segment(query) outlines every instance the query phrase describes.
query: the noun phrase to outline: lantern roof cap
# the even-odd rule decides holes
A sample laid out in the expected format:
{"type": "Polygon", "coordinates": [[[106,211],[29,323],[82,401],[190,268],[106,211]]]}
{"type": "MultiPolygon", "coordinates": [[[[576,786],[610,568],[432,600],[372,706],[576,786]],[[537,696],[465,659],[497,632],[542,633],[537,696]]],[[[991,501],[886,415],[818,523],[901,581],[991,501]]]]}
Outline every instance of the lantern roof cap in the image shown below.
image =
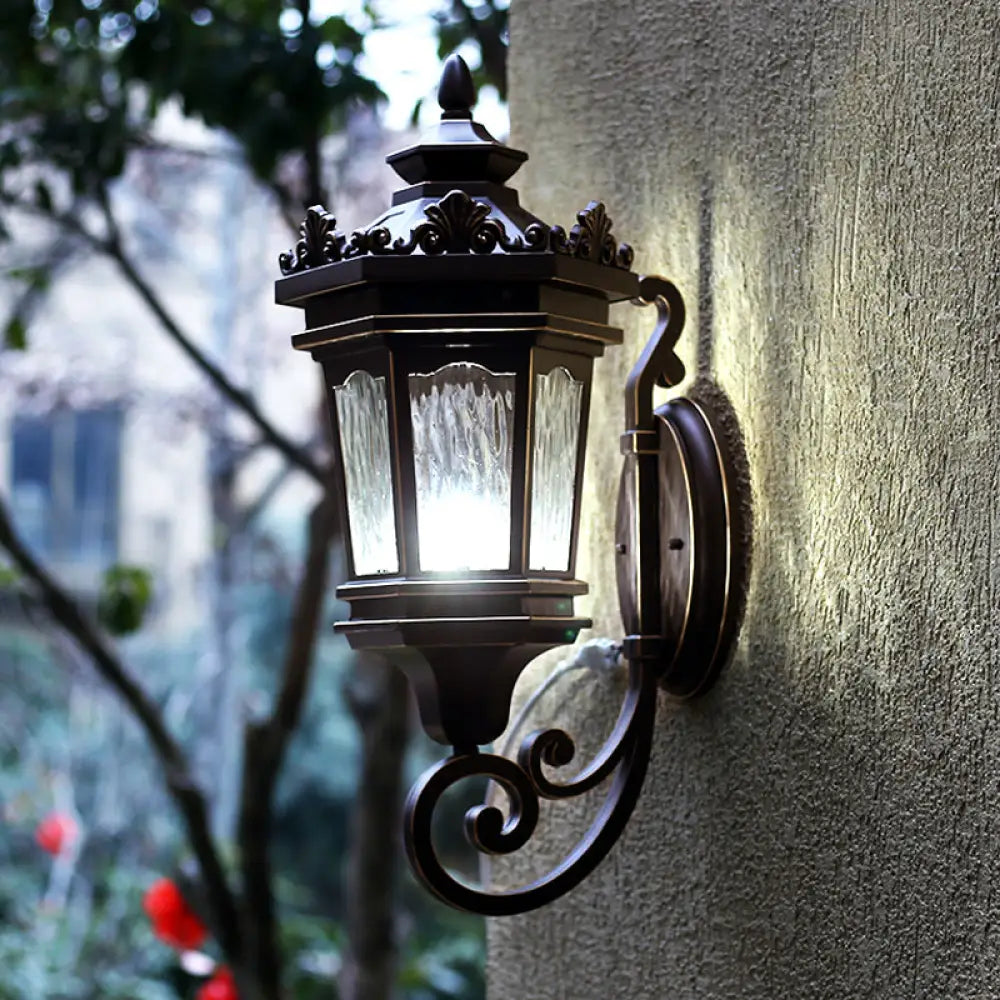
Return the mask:
{"type": "Polygon", "coordinates": [[[502,271],[496,259],[513,255],[526,260],[524,266],[514,265],[519,280],[557,278],[547,257],[571,257],[588,265],[567,280],[606,294],[612,300],[635,295],[638,277],[631,272],[633,250],[611,233],[611,221],[602,202],[593,201],[576,214],[577,222],[568,230],[544,222],[520,206],[516,190],[504,184],[527,158],[527,154],[499,142],[471,116],[476,91],[468,64],[456,53],[445,62],[438,93],[442,119],[416,143],[385,158],[408,185],[394,192],[390,208],[370,224],[347,235],[337,229],[334,215],[318,204],[308,208],[296,245],[278,258],[282,272],[291,283],[279,291],[279,301],[291,302],[358,281],[384,279],[420,281],[436,277],[459,281],[474,273],[487,278],[502,271]],[[318,281],[297,281],[300,272],[329,268],[318,281]],[[445,258],[448,263],[432,265],[429,275],[418,258],[445,258]],[[386,258],[412,258],[401,271],[386,258]],[[351,263],[364,258],[373,260],[360,271],[351,263]],[[485,276],[470,259],[479,257],[486,270],[485,276]],[[452,266],[457,255],[465,259],[460,269],[452,266]]]}
{"type": "Polygon", "coordinates": [[[418,143],[388,155],[385,160],[408,184],[476,182],[502,184],[514,174],[528,157],[524,151],[514,149],[495,139],[483,125],[473,120],[471,109],[476,99],[476,92],[469,66],[459,54],[453,54],[445,62],[438,91],[438,102],[442,109],[441,121],[421,136],[418,143]]]}

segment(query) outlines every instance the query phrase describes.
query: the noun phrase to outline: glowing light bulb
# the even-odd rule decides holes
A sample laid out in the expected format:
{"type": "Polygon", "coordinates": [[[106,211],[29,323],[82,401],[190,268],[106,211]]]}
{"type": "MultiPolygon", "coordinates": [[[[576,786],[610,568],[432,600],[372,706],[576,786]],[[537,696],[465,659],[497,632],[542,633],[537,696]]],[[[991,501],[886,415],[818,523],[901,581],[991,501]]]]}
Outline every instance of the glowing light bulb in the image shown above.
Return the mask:
{"type": "Polygon", "coordinates": [[[452,491],[426,500],[418,509],[420,564],[424,571],[480,570],[508,568],[510,549],[510,519],[509,496],[499,497],[476,495],[461,491],[452,491]]]}
{"type": "Polygon", "coordinates": [[[510,526],[514,374],[492,372],[480,365],[457,361],[428,374],[410,375],[411,409],[420,569],[427,572],[508,569],[510,561],[510,526]]]}

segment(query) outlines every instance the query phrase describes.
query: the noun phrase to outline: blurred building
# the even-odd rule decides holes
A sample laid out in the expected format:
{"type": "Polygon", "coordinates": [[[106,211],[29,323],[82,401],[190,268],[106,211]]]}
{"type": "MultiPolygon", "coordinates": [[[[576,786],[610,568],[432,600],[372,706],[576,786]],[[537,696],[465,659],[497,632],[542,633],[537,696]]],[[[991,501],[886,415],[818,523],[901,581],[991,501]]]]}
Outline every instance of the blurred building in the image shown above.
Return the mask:
{"type": "MultiPolygon", "coordinates": [[[[204,618],[206,568],[218,540],[213,535],[213,476],[236,469],[231,486],[237,505],[268,497],[260,517],[295,550],[313,485],[302,475],[286,469],[270,448],[256,446],[256,433],[250,422],[227,407],[111,261],[70,235],[22,218],[13,240],[14,267],[49,257],[57,261],[54,281],[30,319],[28,350],[0,353],[0,489],[10,502],[19,531],[55,574],[83,597],[92,596],[104,568],[117,562],[144,566],[154,573],[157,601],[148,627],[162,635],[181,635],[197,628],[204,618]]],[[[128,254],[177,324],[235,384],[248,388],[267,419],[296,443],[316,438],[319,384],[316,366],[288,348],[295,317],[272,306],[277,256],[295,237],[271,195],[252,178],[225,137],[182,118],[176,111],[164,114],[156,148],[134,153],[113,194],[128,254]]],[[[330,188],[338,194],[336,211],[343,227],[364,224],[382,210],[391,184],[380,158],[404,140],[385,135],[373,113],[361,112],[325,148],[330,188]]]]}

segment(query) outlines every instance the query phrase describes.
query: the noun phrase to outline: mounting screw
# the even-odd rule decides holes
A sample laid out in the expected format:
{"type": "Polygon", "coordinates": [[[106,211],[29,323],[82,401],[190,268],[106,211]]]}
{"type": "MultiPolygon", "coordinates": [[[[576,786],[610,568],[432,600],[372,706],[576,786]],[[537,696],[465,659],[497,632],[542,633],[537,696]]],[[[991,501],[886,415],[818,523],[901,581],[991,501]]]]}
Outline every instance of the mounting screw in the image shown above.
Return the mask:
{"type": "Polygon", "coordinates": [[[618,554],[621,555],[625,554],[627,551],[627,547],[625,543],[617,543],[615,547],[618,554]]]}
{"type": "Polygon", "coordinates": [[[680,538],[675,537],[668,540],[668,549],[676,551],[684,548],[684,541],[680,538]]]}

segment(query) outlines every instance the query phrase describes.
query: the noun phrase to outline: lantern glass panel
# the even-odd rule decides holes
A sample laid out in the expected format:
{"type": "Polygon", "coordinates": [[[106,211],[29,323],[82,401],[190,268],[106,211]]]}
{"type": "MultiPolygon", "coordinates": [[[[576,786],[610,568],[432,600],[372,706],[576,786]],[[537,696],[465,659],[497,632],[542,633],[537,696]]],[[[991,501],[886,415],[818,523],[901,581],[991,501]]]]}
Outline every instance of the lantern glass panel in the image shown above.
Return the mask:
{"type": "Polygon", "coordinates": [[[580,431],[580,417],[584,383],[575,379],[566,368],[559,366],[548,373],[535,375],[535,396],[529,565],[531,569],[566,572],[569,568],[573,521],[575,484],[580,431]]]}
{"type": "Polygon", "coordinates": [[[339,430],[355,574],[359,576],[399,572],[393,502],[386,388],[386,377],[375,377],[364,371],[355,371],[340,385],[333,387],[339,430]]]}
{"type": "Polygon", "coordinates": [[[450,363],[429,374],[414,373],[409,375],[420,570],[424,571],[508,569],[510,562],[511,507],[515,374],[494,372],[473,362],[450,363]]]}

